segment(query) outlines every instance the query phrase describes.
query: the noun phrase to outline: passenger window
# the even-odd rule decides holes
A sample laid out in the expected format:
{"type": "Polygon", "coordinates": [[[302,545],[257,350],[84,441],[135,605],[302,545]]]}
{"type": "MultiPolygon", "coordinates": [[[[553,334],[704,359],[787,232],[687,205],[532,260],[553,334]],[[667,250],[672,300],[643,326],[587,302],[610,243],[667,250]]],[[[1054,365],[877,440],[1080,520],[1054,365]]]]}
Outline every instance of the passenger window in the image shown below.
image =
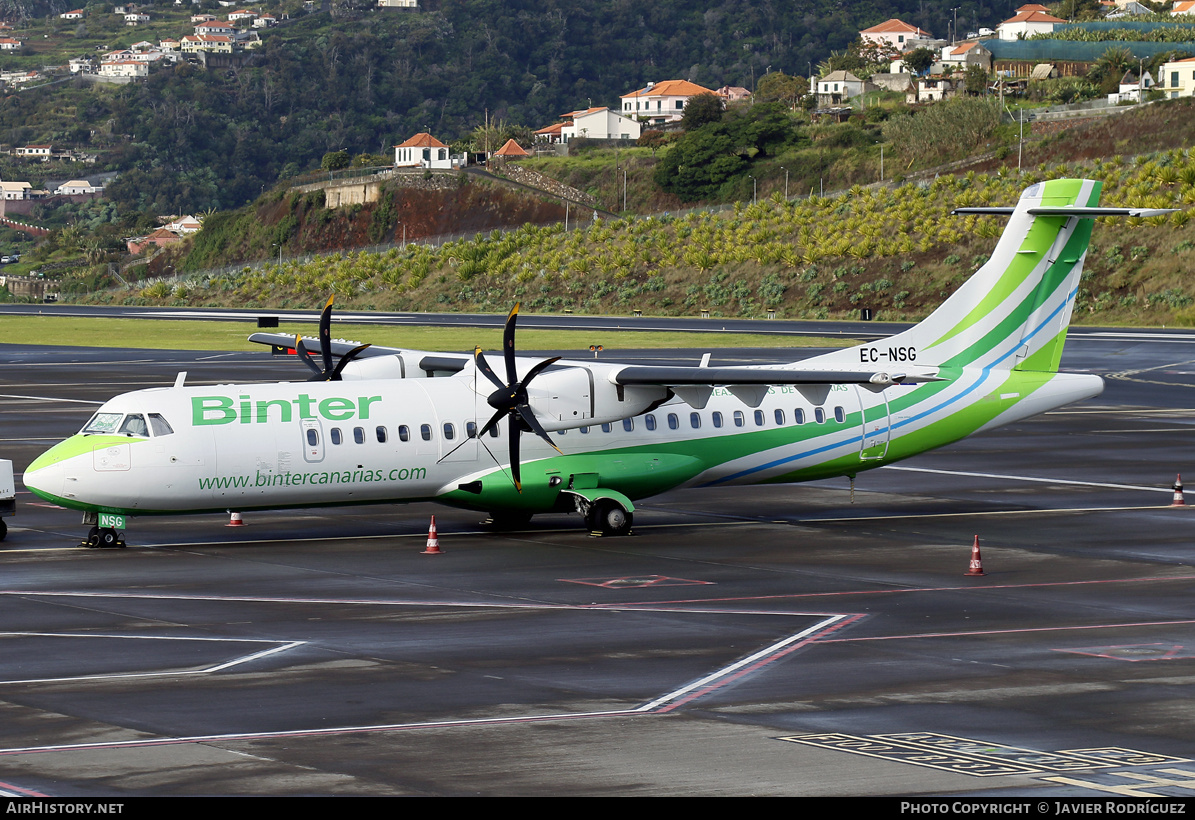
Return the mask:
{"type": "Polygon", "coordinates": [[[141,414],[130,414],[125,417],[124,422],[118,432],[124,434],[132,436],[147,437],[149,436],[148,428],[144,418],[141,414]]]}
{"type": "Polygon", "coordinates": [[[815,421],[819,424],[825,423],[826,417],[825,410],[821,407],[816,407],[815,410],[815,421]]]}
{"type": "Polygon", "coordinates": [[[634,425],[633,418],[625,418],[622,423],[625,431],[630,432],[634,431],[634,425]]]}
{"type": "Polygon", "coordinates": [[[496,423],[490,430],[490,436],[493,438],[499,438],[499,431],[500,425],[496,423]]]}
{"type": "Polygon", "coordinates": [[[803,410],[798,408],[794,410],[794,420],[797,425],[804,424],[805,420],[805,415],[803,410]]]}
{"type": "Polygon", "coordinates": [[[330,440],[333,445],[340,445],[342,442],[342,434],[340,428],[332,427],[330,433],[330,440]]]}
{"type": "Polygon", "coordinates": [[[400,425],[398,428],[399,440],[402,442],[408,442],[410,439],[410,432],[408,426],[404,425],[400,425]]]}
{"type": "Polygon", "coordinates": [[[742,411],[736,410],[733,415],[734,423],[735,427],[743,427],[745,423],[745,417],[742,411]]]}
{"type": "Polygon", "coordinates": [[[653,431],[657,428],[656,420],[654,414],[647,414],[645,417],[645,426],[648,431],[653,431]]]}
{"type": "Polygon", "coordinates": [[[774,415],[775,423],[779,426],[783,426],[785,423],[785,412],[781,409],[777,409],[774,411],[774,415]]]}
{"type": "Polygon", "coordinates": [[[155,437],[173,434],[173,429],[160,413],[149,413],[150,427],[155,437]]]}
{"type": "Polygon", "coordinates": [[[380,443],[386,443],[388,435],[387,430],[384,426],[378,426],[375,431],[377,440],[380,443]]]}
{"type": "Polygon", "coordinates": [[[723,425],[723,413],[716,411],[712,415],[712,423],[715,428],[721,428],[723,425]]]}
{"type": "Polygon", "coordinates": [[[443,423],[443,433],[445,440],[453,440],[455,436],[455,429],[453,423],[443,423]]]}
{"type": "Polygon", "coordinates": [[[756,426],[763,426],[765,421],[764,412],[761,410],[755,410],[753,415],[756,426]]]}
{"type": "Polygon", "coordinates": [[[360,427],[355,427],[353,431],[354,436],[354,440],[356,444],[363,444],[365,441],[365,433],[364,428],[360,427]]]}
{"type": "Polygon", "coordinates": [[[603,423],[601,426],[602,432],[606,433],[610,433],[612,430],[612,425],[609,423],[603,423]]]}
{"type": "Polygon", "coordinates": [[[317,430],[308,428],[306,431],[306,437],[309,446],[315,447],[319,443],[317,430]]]}
{"type": "Polygon", "coordinates": [[[690,424],[693,429],[699,429],[701,425],[701,421],[700,414],[696,412],[692,412],[690,415],[690,424]]]}
{"type": "Polygon", "coordinates": [[[427,441],[432,441],[432,430],[431,426],[427,424],[423,424],[420,428],[421,436],[422,440],[427,441]]]}
{"type": "Polygon", "coordinates": [[[667,418],[669,429],[675,430],[679,428],[679,420],[677,415],[669,412],[667,418]]]}
{"type": "Polygon", "coordinates": [[[478,429],[475,421],[470,421],[466,423],[467,437],[471,439],[476,438],[478,429]]]}
{"type": "Polygon", "coordinates": [[[583,434],[588,434],[590,430],[589,426],[584,426],[579,428],[580,433],[583,434]]]}

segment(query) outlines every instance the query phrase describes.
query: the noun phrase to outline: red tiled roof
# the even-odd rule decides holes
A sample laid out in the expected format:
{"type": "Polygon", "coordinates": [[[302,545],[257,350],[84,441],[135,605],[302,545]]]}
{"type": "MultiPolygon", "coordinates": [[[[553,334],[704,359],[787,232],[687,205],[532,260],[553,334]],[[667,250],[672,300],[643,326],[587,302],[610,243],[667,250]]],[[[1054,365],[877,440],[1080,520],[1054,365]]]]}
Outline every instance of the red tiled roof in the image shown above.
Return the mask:
{"type": "Polygon", "coordinates": [[[530,153],[523,149],[518,144],[514,139],[510,139],[496,152],[495,156],[514,157],[519,157],[530,156],[530,153]]]}
{"type": "Polygon", "coordinates": [[[623,98],[669,96],[695,96],[701,94],[713,94],[713,91],[686,80],[667,80],[655,84],[651,87],[637,90],[621,96],[623,98]]]}
{"type": "Polygon", "coordinates": [[[1067,22],[1041,11],[1030,10],[1017,13],[1014,17],[1004,21],[1000,25],[1006,25],[1012,23],[1063,23],[1067,22]]]}
{"type": "Polygon", "coordinates": [[[428,133],[421,133],[394,147],[403,148],[409,147],[424,148],[447,148],[448,146],[438,140],[428,133]]]}
{"type": "Polygon", "coordinates": [[[920,36],[930,36],[929,32],[906,23],[896,18],[892,18],[882,23],[867,29],[862,30],[862,34],[906,33],[914,34],[920,36]]]}

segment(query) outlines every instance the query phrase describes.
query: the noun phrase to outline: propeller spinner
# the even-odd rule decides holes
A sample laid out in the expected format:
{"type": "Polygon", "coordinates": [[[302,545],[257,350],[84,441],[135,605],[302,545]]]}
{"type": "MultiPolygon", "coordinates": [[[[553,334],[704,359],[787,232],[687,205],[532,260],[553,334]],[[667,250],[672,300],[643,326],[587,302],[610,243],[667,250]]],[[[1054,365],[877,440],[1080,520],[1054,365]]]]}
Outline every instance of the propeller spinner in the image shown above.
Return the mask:
{"type": "Polygon", "coordinates": [[[295,341],[295,349],[300,358],[314,374],[307,381],[333,381],[342,380],[341,374],[345,366],[371,345],[367,343],[354,348],[341,357],[340,361],[333,368],[330,332],[331,314],[334,296],[330,296],[320,315],[318,335],[322,362],[322,369],[316,362],[311,354],[305,347],[303,339],[297,335],[295,341]]]}
{"type": "Polygon", "coordinates": [[[561,452],[537,420],[529,404],[527,387],[537,375],[561,357],[555,357],[541,361],[530,369],[522,380],[518,379],[515,360],[515,327],[520,304],[516,303],[506,320],[503,338],[503,354],[507,379],[505,383],[496,375],[486,360],[480,347],[475,348],[474,357],[477,370],[485,375],[497,389],[487,397],[487,402],[496,412],[476,435],[479,439],[496,426],[504,415],[509,419],[509,454],[512,477],[517,490],[521,493],[519,446],[519,440],[523,432],[533,432],[555,449],[561,452]]]}

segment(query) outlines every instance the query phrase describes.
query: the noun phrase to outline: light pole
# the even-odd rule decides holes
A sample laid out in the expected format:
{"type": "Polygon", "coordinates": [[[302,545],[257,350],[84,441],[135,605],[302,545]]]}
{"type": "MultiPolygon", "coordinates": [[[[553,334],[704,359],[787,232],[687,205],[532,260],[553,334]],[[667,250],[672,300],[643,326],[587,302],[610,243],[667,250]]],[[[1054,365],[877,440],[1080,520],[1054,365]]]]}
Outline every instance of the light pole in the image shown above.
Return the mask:
{"type": "MultiPolygon", "coordinates": [[[[1023,139],[1023,126],[1024,122],[1023,113],[1023,109],[1018,108],[1018,119],[1020,126],[1019,130],[1018,153],[1018,173],[1021,173],[1022,161],[1023,139]]],[[[1011,112],[1006,105],[1005,110],[1012,116],[1011,112]]]]}
{"type": "Polygon", "coordinates": [[[401,222],[398,222],[398,226],[402,228],[402,235],[401,250],[405,250],[406,238],[406,230],[405,223],[401,222]]]}
{"type": "Polygon", "coordinates": [[[884,144],[879,142],[880,152],[880,176],[879,181],[882,183],[884,180],[884,144]]]}
{"type": "Polygon", "coordinates": [[[272,243],[272,247],[278,247],[278,266],[280,270],[282,267],[282,250],[283,246],[279,243],[272,243]]]}
{"type": "Polygon", "coordinates": [[[954,46],[957,39],[957,16],[958,6],[952,9],[954,17],[954,23],[952,39],[952,46],[954,46]]]}
{"type": "Polygon", "coordinates": [[[753,183],[753,192],[752,205],[756,204],[757,194],[757,182],[756,178],[752,175],[748,174],[749,178],[751,178],[753,183]]]}
{"type": "Polygon", "coordinates": [[[627,209],[627,170],[624,165],[623,172],[623,195],[622,210],[624,214],[627,209]]]}
{"type": "Polygon", "coordinates": [[[784,196],[787,201],[789,193],[789,173],[788,169],[781,165],[781,169],[785,171],[785,192],[784,196]]]}

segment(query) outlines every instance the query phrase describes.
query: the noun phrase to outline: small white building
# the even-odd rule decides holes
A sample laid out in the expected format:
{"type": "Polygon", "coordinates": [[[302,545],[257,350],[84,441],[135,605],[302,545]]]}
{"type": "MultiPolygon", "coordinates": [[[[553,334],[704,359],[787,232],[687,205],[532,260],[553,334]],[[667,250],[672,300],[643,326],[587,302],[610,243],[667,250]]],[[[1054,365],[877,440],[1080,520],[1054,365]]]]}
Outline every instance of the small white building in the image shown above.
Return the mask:
{"type": "Polygon", "coordinates": [[[4,200],[24,200],[30,198],[30,192],[32,188],[31,183],[27,182],[11,182],[5,181],[0,183],[0,189],[4,200]]]}
{"type": "Polygon", "coordinates": [[[149,67],[146,62],[131,59],[118,61],[102,63],[98,72],[100,76],[113,77],[144,78],[148,76],[149,67]]]}
{"type": "Polygon", "coordinates": [[[1055,26],[1067,22],[1047,13],[1044,6],[1029,5],[1020,7],[1014,16],[998,25],[996,30],[998,38],[1005,41],[1014,41],[1020,39],[1028,39],[1037,34],[1053,32],[1055,26]]]}
{"type": "Polygon", "coordinates": [[[395,168],[401,168],[450,169],[462,167],[466,164],[464,154],[452,155],[449,147],[428,133],[419,133],[395,147],[395,168]]]}
{"type": "Polygon", "coordinates": [[[860,38],[866,43],[870,43],[880,46],[890,46],[898,51],[903,52],[914,47],[914,41],[922,41],[932,39],[932,34],[918,27],[905,23],[895,17],[882,23],[860,31],[860,38]]]}
{"type": "Polygon", "coordinates": [[[418,0],[378,0],[378,8],[401,8],[418,9],[418,0]]]}
{"type": "Polygon", "coordinates": [[[125,26],[137,26],[149,23],[150,19],[149,15],[136,12],[124,14],[125,26]]]}
{"type": "Polygon", "coordinates": [[[867,83],[848,71],[840,70],[829,73],[818,80],[816,90],[820,102],[824,101],[829,104],[837,104],[862,94],[867,90],[867,83]]]}
{"type": "Polygon", "coordinates": [[[605,139],[638,140],[643,125],[637,120],[620,114],[605,107],[595,107],[570,113],[563,116],[570,121],[560,128],[561,141],[568,142],[579,137],[591,139],[605,139]]]}
{"type": "Polygon", "coordinates": [[[1154,81],[1150,73],[1146,72],[1139,78],[1136,72],[1128,71],[1121,79],[1117,92],[1108,95],[1109,104],[1134,103],[1141,102],[1144,92],[1154,87],[1154,81]]]}
{"type": "Polygon", "coordinates": [[[80,195],[98,193],[102,191],[102,186],[93,186],[86,180],[70,180],[60,185],[54,192],[57,195],[80,195]]]}
{"type": "Polygon", "coordinates": [[[684,108],[690,98],[700,95],[716,93],[711,90],[686,80],[667,80],[657,83],[648,83],[645,87],[621,96],[622,115],[653,123],[662,123],[678,121],[683,117],[684,108]]]}
{"type": "Polygon", "coordinates": [[[66,20],[80,20],[84,18],[84,11],[81,9],[77,9],[60,14],[60,18],[66,20]]]}

